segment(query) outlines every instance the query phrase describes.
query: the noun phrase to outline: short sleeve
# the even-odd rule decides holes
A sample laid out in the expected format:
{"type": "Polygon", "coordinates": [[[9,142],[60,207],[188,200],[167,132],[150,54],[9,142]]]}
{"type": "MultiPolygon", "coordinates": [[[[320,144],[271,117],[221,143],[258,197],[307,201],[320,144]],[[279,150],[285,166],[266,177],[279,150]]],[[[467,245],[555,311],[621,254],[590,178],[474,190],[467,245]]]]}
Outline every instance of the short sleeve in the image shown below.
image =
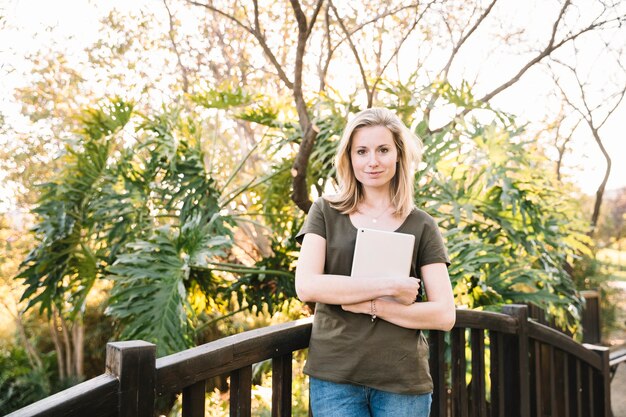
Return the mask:
{"type": "Polygon", "coordinates": [[[423,234],[420,240],[419,251],[418,267],[435,263],[444,263],[449,266],[450,262],[443,238],[436,222],[431,216],[427,216],[424,226],[423,234]]]}
{"type": "Polygon", "coordinates": [[[320,196],[313,204],[309,210],[301,230],[297,234],[295,238],[297,242],[301,244],[304,238],[307,233],[314,233],[326,239],[326,222],[323,209],[324,200],[320,196]]]}

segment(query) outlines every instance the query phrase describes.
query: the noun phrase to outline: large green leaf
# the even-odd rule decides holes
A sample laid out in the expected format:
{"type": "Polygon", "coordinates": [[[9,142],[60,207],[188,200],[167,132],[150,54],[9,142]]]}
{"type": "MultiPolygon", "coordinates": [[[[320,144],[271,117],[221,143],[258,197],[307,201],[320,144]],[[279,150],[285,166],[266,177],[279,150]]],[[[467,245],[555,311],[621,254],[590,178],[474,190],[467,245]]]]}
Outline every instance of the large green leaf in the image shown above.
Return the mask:
{"type": "Polygon", "coordinates": [[[222,255],[230,242],[225,236],[216,236],[211,233],[212,226],[200,217],[188,222],[180,232],[173,228],[166,226],[156,229],[150,239],[137,241],[129,244],[127,252],[119,256],[117,260],[109,269],[109,277],[114,283],[107,313],[122,321],[123,327],[122,337],[128,339],[141,339],[156,343],[160,356],[182,350],[193,345],[186,288],[185,284],[189,278],[191,269],[196,265],[204,266],[218,255],[222,255]]]}

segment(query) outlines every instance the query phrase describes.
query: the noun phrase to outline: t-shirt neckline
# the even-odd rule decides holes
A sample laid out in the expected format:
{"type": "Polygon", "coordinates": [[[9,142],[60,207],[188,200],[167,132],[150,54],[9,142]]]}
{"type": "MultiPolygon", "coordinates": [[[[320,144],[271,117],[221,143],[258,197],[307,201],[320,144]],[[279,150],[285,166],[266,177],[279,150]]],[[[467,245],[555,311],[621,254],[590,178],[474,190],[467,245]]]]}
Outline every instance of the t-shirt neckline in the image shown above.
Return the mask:
{"type": "MultiPolygon", "coordinates": [[[[405,225],[408,221],[409,218],[414,211],[416,209],[413,209],[405,218],[401,224],[394,230],[377,229],[379,230],[391,232],[399,232],[405,225]]],[[[359,227],[355,226],[349,214],[344,214],[346,217],[351,227],[354,231],[358,231],[359,227]]]]}

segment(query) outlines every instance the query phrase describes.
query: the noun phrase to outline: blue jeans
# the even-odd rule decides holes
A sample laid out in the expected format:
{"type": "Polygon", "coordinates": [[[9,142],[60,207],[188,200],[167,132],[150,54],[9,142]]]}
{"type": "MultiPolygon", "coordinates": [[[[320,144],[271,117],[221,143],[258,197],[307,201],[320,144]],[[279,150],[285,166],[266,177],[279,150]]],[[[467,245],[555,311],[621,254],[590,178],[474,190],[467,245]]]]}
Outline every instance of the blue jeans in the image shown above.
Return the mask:
{"type": "Polygon", "coordinates": [[[313,417],[429,417],[432,398],[432,393],[417,395],[398,394],[379,390],[359,385],[337,383],[310,377],[309,381],[310,387],[310,401],[313,417]]]}

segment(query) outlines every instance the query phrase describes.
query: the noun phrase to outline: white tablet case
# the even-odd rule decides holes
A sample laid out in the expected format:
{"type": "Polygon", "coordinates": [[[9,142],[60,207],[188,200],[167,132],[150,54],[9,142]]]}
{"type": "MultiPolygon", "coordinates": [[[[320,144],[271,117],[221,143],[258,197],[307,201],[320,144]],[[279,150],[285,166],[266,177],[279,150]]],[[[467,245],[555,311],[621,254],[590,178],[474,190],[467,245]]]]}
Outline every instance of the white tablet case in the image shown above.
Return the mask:
{"type": "Polygon", "coordinates": [[[392,277],[396,276],[409,277],[415,239],[414,235],[402,233],[363,228],[358,228],[352,267],[351,276],[356,277],[392,277]]]}

